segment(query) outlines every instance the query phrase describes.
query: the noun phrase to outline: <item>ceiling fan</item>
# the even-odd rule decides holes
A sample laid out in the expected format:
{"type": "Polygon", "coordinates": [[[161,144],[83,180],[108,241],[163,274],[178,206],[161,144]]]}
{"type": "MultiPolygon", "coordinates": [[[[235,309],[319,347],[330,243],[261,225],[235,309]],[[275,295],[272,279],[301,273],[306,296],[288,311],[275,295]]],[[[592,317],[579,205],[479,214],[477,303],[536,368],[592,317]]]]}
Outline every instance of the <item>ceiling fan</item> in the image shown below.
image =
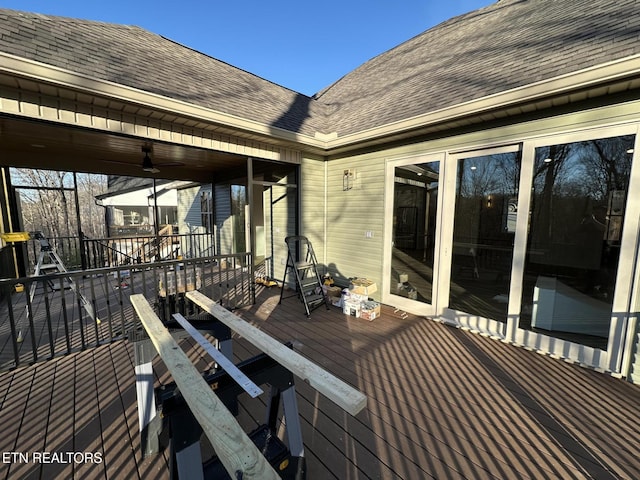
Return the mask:
{"type": "MultiPolygon", "coordinates": [[[[170,162],[154,163],[150,156],[152,149],[150,146],[142,146],[141,149],[144,154],[142,162],[141,167],[144,172],[151,173],[159,173],[161,170],[157,167],[182,166],[186,165],[182,162],[176,161],[170,162]]],[[[131,166],[132,164],[128,162],[117,160],[104,160],[110,163],[114,163],[131,166]]]]}
{"type": "Polygon", "coordinates": [[[141,151],[145,154],[143,159],[142,166],[142,170],[146,172],[153,173],[158,173],[160,170],[156,167],[171,166],[184,166],[184,163],[176,161],[172,162],[166,162],[154,164],[149,154],[151,153],[151,147],[143,146],[141,151]]]}
{"type": "Polygon", "coordinates": [[[158,173],[160,170],[154,166],[149,154],[151,150],[149,147],[144,147],[143,145],[142,150],[145,153],[142,164],[142,170],[146,172],[154,173],[158,173]]]}

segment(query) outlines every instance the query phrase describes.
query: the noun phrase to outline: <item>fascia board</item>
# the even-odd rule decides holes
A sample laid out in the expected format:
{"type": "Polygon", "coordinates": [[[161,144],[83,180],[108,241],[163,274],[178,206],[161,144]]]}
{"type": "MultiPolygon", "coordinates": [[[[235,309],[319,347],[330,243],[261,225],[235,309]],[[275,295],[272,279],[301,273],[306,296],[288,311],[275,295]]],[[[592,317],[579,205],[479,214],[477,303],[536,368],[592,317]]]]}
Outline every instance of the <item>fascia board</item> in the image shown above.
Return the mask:
{"type": "Polygon", "coordinates": [[[178,116],[183,116],[207,123],[212,123],[301,145],[328,154],[333,150],[365,144],[370,141],[403,133],[409,131],[484,113],[489,111],[569,93],[573,91],[588,88],[640,74],[640,55],[633,56],[481,98],[392,123],[340,137],[336,133],[325,134],[318,132],[315,138],[188,103],[114,83],[85,76],[60,68],[0,52],[0,71],[37,81],[98,96],[104,96],[123,103],[131,103],[154,110],[160,110],[178,116]]]}
{"type": "Polygon", "coordinates": [[[26,79],[76,91],[80,91],[86,94],[105,97],[127,104],[132,103],[148,109],[164,111],[176,116],[182,116],[208,123],[220,124],[226,127],[291,142],[304,144],[318,148],[325,148],[325,142],[317,140],[312,137],[207,108],[107,81],[93,78],[60,68],[9,54],[0,51],[0,72],[21,77],[26,79]]]}
{"type": "Polygon", "coordinates": [[[442,123],[453,121],[457,119],[481,114],[491,110],[502,109],[515,105],[534,101],[604,84],[629,77],[640,75],[640,54],[631,57],[575,72],[474,100],[438,110],[404,120],[373,128],[330,140],[326,146],[327,150],[359,144],[382,137],[386,137],[412,130],[442,123]]]}

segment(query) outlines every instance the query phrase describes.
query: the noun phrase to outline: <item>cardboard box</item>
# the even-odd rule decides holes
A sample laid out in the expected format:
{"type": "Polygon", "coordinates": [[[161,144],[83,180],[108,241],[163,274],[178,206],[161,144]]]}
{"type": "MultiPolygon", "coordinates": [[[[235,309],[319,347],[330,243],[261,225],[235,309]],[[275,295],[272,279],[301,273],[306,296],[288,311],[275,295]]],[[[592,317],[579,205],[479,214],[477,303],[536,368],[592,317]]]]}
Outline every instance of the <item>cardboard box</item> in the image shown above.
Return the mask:
{"type": "Polygon", "coordinates": [[[349,300],[353,302],[357,302],[361,303],[369,300],[367,295],[361,295],[354,293],[350,290],[349,293],[345,295],[345,300],[349,300]]]}
{"type": "Polygon", "coordinates": [[[326,287],[326,292],[329,297],[336,297],[340,298],[342,294],[342,290],[340,287],[334,286],[328,286],[330,287],[326,287]]]}
{"type": "Polygon", "coordinates": [[[377,285],[372,281],[365,278],[357,278],[352,280],[349,289],[351,293],[368,296],[377,291],[377,285]]]}
{"type": "Polygon", "coordinates": [[[361,316],[361,302],[357,302],[353,301],[348,298],[346,298],[343,303],[343,313],[358,318],[361,316]]]}
{"type": "Polygon", "coordinates": [[[381,307],[379,302],[368,301],[361,304],[361,312],[360,317],[366,320],[371,321],[379,317],[381,313],[381,307]]]}

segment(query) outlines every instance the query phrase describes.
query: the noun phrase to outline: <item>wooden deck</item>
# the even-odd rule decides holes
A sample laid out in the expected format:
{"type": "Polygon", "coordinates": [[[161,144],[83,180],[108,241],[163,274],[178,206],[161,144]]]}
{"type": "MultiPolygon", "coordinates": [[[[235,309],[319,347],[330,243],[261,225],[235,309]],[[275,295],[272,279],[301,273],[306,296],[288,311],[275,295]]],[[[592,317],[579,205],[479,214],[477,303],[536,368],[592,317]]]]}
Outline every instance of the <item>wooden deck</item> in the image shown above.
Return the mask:
{"type": "MultiPolygon", "coordinates": [[[[308,321],[302,304],[294,297],[278,305],[279,289],[260,290],[256,305],[235,312],[281,341],[293,341],[295,349],[368,395],[368,408],[352,418],[301,381],[296,384],[309,480],[344,479],[630,479],[640,479],[640,388],[612,377],[471,333],[384,307],[382,317],[371,322],[345,316],[336,308],[315,310],[308,321]]],[[[0,374],[1,479],[123,478],[168,479],[166,454],[143,460],[140,454],[131,345],[124,340],[0,374]],[[60,456],[47,458],[39,452],[55,452],[60,456]]],[[[247,430],[263,421],[263,399],[242,399],[238,420],[247,430]]],[[[242,339],[234,341],[234,353],[240,360],[258,353],[242,339]]],[[[191,358],[203,369],[211,367],[196,347],[184,344],[191,358]]],[[[156,369],[159,383],[170,381],[159,360],[156,369]]]]}

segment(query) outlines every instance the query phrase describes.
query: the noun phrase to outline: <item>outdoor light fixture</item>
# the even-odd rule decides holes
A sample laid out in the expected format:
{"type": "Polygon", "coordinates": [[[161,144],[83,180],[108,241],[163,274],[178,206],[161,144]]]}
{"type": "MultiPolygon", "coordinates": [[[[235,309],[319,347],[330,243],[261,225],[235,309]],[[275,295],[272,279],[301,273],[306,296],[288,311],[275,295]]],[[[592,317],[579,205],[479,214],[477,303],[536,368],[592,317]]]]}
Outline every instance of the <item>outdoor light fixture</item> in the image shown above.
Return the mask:
{"type": "Polygon", "coordinates": [[[353,188],[353,184],[355,177],[355,170],[350,169],[346,169],[343,173],[343,191],[347,191],[352,189],[353,188]]]}

